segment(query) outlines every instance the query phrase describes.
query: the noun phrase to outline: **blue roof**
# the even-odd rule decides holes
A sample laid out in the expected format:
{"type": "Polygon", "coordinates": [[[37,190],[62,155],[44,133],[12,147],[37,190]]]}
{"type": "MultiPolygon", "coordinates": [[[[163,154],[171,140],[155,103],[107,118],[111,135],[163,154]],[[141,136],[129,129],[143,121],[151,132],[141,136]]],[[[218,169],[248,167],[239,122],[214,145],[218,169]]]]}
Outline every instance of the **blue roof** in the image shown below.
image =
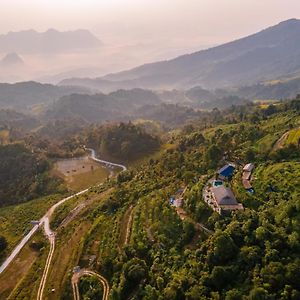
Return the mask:
{"type": "Polygon", "coordinates": [[[228,165],[230,164],[224,166],[217,172],[221,175],[225,177],[230,177],[233,173],[235,169],[236,168],[232,165],[228,165]]]}

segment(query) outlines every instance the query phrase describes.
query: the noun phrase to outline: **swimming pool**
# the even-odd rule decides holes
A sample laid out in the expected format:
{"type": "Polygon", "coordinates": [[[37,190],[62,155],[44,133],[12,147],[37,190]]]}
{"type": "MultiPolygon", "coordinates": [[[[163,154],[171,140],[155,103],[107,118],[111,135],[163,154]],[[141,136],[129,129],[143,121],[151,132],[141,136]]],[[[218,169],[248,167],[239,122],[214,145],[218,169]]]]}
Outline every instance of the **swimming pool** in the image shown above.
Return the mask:
{"type": "Polygon", "coordinates": [[[223,181],[219,180],[214,180],[213,182],[213,186],[215,186],[215,187],[223,185],[223,181]]]}

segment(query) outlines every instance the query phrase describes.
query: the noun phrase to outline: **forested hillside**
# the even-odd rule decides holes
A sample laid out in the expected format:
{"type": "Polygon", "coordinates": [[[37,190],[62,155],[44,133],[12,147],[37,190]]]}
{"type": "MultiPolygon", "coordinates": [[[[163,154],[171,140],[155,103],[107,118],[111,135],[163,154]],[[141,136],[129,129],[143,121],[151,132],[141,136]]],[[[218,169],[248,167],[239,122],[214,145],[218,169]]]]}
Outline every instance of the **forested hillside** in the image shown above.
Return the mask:
{"type": "Polygon", "coordinates": [[[108,94],[99,93],[94,95],[89,95],[73,94],[60,98],[46,113],[46,118],[62,120],[75,118],[81,120],[82,123],[103,123],[108,121],[127,120],[134,116],[135,110],[147,104],[158,104],[162,101],[153,92],[140,89],[134,89],[130,90],[121,90],[108,94]]]}
{"type": "Polygon", "coordinates": [[[121,123],[119,124],[97,127],[92,130],[89,130],[86,141],[88,146],[97,149],[97,152],[100,157],[109,157],[117,159],[120,161],[128,161],[140,158],[159,149],[160,143],[159,138],[153,136],[147,133],[139,126],[134,125],[131,123],[121,123]]]}
{"type": "MultiPolygon", "coordinates": [[[[96,271],[107,279],[111,288],[110,299],[231,299],[300,299],[300,288],[297,277],[300,273],[299,246],[299,166],[300,152],[296,133],[300,123],[300,99],[266,107],[251,105],[230,108],[221,112],[216,110],[184,129],[173,141],[175,146],[165,151],[160,158],[151,160],[138,168],[123,172],[100,188],[94,188],[89,194],[78,199],[76,204],[70,203],[57,212],[52,222],[57,229],[58,247],[61,251],[56,252],[55,261],[48,285],[55,289],[54,295],[63,295],[62,300],[72,297],[71,274],[66,275],[61,269],[70,269],[76,265],[96,271]],[[230,186],[238,201],[244,206],[244,210],[221,215],[213,211],[203,200],[203,190],[209,180],[226,161],[236,164],[236,171],[226,185],[230,186]],[[252,182],[254,193],[245,190],[242,184],[242,167],[250,161],[255,165],[252,182]],[[71,210],[83,200],[88,206],[64,228],[58,225],[72,215],[71,210]],[[175,196],[182,192],[182,207],[178,208],[171,205],[170,198],[175,196]]],[[[29,273],[15,292],[19,297],[34,296],[35,281],[29,273]],[[28,292],[28,286],[32,286],[32,292],[28,292]]],[[[133,126],[122,124],[106,130],[110,141],[137,131],[133,126]]],[[[104,291],[100,288],[86,289],[87,282],[84,278],[80,284],[82,297],[88,296],[95,300],[104,291]]],[[[90,143],[100,141],[96,128],[90,137],[90,143]]],[[[118,148],[116,144],[106,145],[113,151],[118,148]]],[[[39,272],[36,266],[30,272],[39,272]]]]}
{"type": "Polygon", "coordinates": [[[51,177],[47,172],[50,168],[49,163],[45,158],[37,156],[28,149],[23,144],[8,144],[10,145],[0,146],[0,206],[19,203],[44,195],[55,192],[57,189],[59,184],[59,180],[51,177]]]}
{"type": "Polygon", "coordinates": [[[16,128],[25,130],[29,130],[34,128],[38,126],[39,122],[34,118],[12,110],[4,110],[0,109],[0,130],[6,128],[4,129],[16,128]]]}
{"type": "Polygon", "coordinates": [[[204,129],[201,124],[179,139],[178,148],[167,151],[160,160],[152,161],[138,171],[118,178],[119,185],[112,196],[92,214],[102,220],[92,231],[86,241],[82,256],[88,253],[97,255],[99,263],[95,268],[109,279],[113,287],[111,294],[112,299],[127,299],[133,297],[140,299],[236,299],[298,299],[300,295],[300,287],[295,275],[300,272],[299,247],[299,185],[298,180],[300,151],[297,144],[291,144],[279,149],[274,148],[275,142],[284,133],[299,125],[300,117],[300,100],[272,108],[262,109],[255,107],[245,114],[242,107],[227,112],[221,125],[204,129]],[[206,182],[224,162],[224,153],[227,161],[234,161],[239,167],[230,184],[239,201],[245,206],[245,211],[235,212],[228,216],[220,216],[214,212],[202,201],[202,190],[206,182]],[[119,252],[118,235],[119,214],[130,205],[134,206],[132,229],[129,243],[119,252]],[[242,188],[240,171],[243,165],[250,161],[256,165],[254,184],[255,193],[251,194],[242,188]],[[187,186],[183,207],[187,215],[182,222],[174,208],[170,206],[169,198],[181,186],[187,186]],[[104,242],[100,248],[95,249],[94,241],[99,234],[104,242]],[[196,222],[203,224],[211,230],[211,235],[195,226],[196,222]],[[116,226],[112,237],[110,226],[116,226]]]}
{"type": "Polygon", "coordinates": [[[35,106],[40,106],[37,108],[41,108],[41,106],[51,104],[62,96],[71,94],[72,93],[86,93],[90,90],[80,87],[72,87],[68,86],[64,87],[55,86],[50,84],[43,84],[36,82],[21,82],[13,84],[0,83],[0,109],[14,109],[18,111],[25,112],[33,112],[35,106]]]}
{"type": "MultiPolygon", "coordinates": [[[[299,247],[299,172],[300,150],[299,146],[300,108],[300,98],[294,100],[264,106],[251,104],[232,107],[222,111],[217,108],[170,136],[173,147],[167,149],[161,155],[134,169],[130,169],[79,197],[73,202],[67,202],[56,211],[51,222],[56,231],[57,242],[46,291],[47,297],[67,299],[72,298],[71,272],[66,272],[77,266],[92,270],[105,277],[109,282],[111,299],[171,299],[226,299],[300,299],[300,286],[297,278],[300,273],[299,247]],[[225,214],[216,213],[204,200],[205,188],[210,184],[218,169],[227,163],[234,163],[237,169],[225,182],[244,209],[225,214]],[[255,166],[251,182],[253,190],[246,190],[242,181],[243,166],[250,162],[255,166]],[[176,207],[170,199],[181,197],[181,204],[176,207]]],[[[147,134],[136,125],[122,124],[87,127],[82,133],[87,147],[94,147],[100,155],[105,151],[110,157],[114,156],[122,161],[155,148],[159,145],[158,140],[147,134]]],[[[12,294],[15,298],[36,297],[36,290],[39,283],[32,274],[41,274],[41,266],[46,258],[47,251],[41,247],[36,262],[12,294]]],[[[91,281],[83,278],[79,284],[81,296],[95,299],[104,292],[91,281]]]]}

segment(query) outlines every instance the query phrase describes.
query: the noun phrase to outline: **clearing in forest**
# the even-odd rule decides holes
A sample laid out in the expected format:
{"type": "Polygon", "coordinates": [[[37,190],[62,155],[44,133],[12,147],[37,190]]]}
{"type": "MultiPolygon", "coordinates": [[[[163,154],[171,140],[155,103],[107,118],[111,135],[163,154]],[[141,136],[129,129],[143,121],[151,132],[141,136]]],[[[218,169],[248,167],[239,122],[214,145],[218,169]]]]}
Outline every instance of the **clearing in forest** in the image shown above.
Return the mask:
{"type": "Polygon", "coordinates": [[[55,174],[64,179],[69,187],[73,190],[78,190],[102,182],[109,176],[110,172],[100,164],[92,160],[87,156],[84,157],[67,159],[60,160],[56,162],[54,166],[54,170],[55,174]]]}

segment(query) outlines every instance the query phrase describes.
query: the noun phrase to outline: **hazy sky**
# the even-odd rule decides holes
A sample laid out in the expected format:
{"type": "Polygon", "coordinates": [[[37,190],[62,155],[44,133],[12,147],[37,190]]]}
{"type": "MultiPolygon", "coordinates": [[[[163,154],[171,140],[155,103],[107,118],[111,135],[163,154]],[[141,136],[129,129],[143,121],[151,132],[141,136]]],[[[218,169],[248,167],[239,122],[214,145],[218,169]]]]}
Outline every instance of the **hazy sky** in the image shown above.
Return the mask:
{"type": "MultiPolygon", "coordinates": [[[[32,69],[34,65],[38,66],[45,74],[62,72],[79,68],[86,68],[95,67],[99,75],[129,68],[145,63],[170,58],[226,42],[241,37],[245,36],[290,18],[300,18],[300,0],[0,0],[0,33],[30,29],[42,31],[52,28],[60,30],[89,29],[103,41],[105,46],[97,52],[74,58],[71,54],[66,57],[54,57],[52,62],[49,58],[25,57],[28,66],[32,69]]],[[[86,74],[92,76],[89,69],[86,74]]]]}
{"type": "Polygon", "coordinates": [[[214,44],[249,34],[260,29],[289,18],[300,18],[300,0],[294,0],[0,0],[0,32],[5,33],[11,30],[15,31],[32,28],[40,31],[51,27],[63,30],[68,29],[84,28],[89,29],[98,35],[100,39],[127,41],[128,43],[149,40],[171,39],[180,42],[185,40],[193,46],[197,43],[202,44],[214,44]]]}

